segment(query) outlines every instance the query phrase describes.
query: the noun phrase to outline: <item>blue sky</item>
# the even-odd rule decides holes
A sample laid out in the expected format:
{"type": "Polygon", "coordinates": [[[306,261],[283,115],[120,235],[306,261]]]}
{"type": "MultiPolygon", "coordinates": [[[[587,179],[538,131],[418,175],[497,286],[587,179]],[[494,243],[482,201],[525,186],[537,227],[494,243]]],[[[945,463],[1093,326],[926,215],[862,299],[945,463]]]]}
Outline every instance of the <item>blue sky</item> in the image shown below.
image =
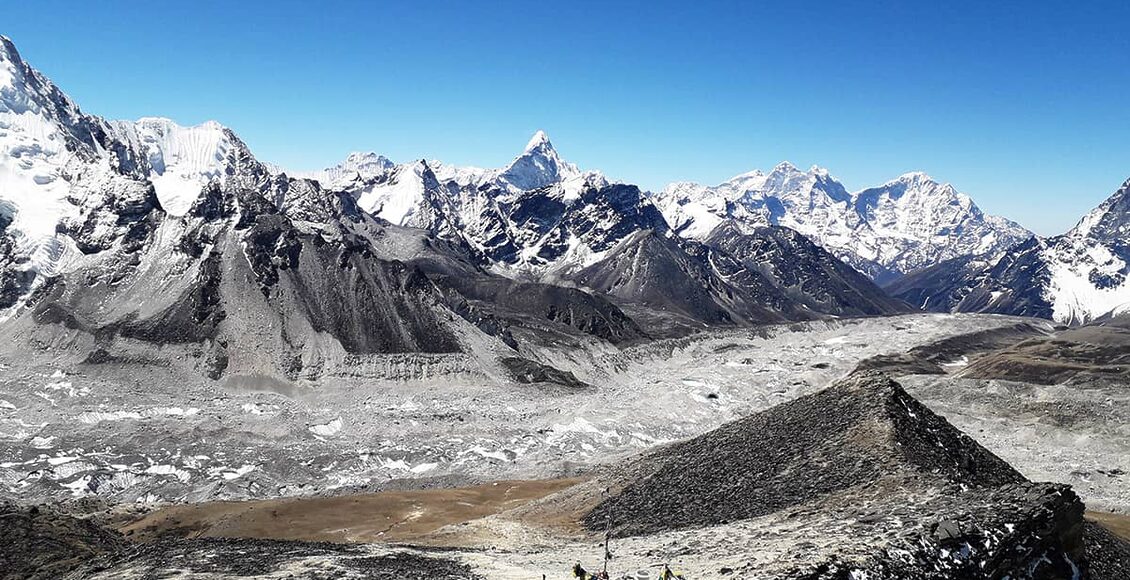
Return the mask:
{"type": "Polygon", "coordinates": [[[423,157],[461,164],[500,166],[516,154],[536,129],[546,130],[563,156],[583,166],[654,190],[675,179],[714,183],[755,168],[770,168],[781,160],[825,166],[851,189],[875,185],[909,170],[922,170],[967,192],[987,211],[1005,215],[1042,234],[1062,233],[1130,176],[1130,3],[952,2],[530,2],[70,2],[40,0],[5,6],[0,32],[11,37],[32,65],[49,75],[87,111],[115,119],[161,114],[188,125],[213,118],[235,129],[261,159],[299,170],[333,165],[352,150],[374,150],[399,161],[423,157]]]}

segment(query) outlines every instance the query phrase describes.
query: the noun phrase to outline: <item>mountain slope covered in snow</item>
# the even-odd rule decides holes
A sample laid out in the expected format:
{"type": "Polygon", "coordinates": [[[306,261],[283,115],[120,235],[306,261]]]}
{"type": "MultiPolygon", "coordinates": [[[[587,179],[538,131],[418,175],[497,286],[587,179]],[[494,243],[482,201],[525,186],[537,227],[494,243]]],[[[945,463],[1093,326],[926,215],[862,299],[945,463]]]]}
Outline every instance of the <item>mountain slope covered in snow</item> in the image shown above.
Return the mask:
{"type": "Polygon", "coordinates": [[[990,312],[1039,316],[1070,324],[1084,323],[1111,314],[1118,314],[1130,307],[1130,189],[1129,179],[1115,193],[1087,215],[1071,230],[1064,234],[1046,239],[1032,238],[986,259],[959,258],[922,270],[895,282],[886,288],[890,293],[927,309],[939,311],[990,312]]]}
{"type": "Polygon", "coordinates": [[[825,170],[816,166],[805,172],[786,162],[767,173],[755,171],[737,176],[715,187],[684,182],[672,184],[652,197],[670,224],[679,234],[695,239],[704,239],[721,223],[728,220],[744,230],[770,225],[785,226],[800,232],[877,281],[883,282],[954,257],[989,254],[1015,244],[1032,235],[1013,222],[983,213],[969,197],[920,173],[908,173],[880,186],[852,193],[825,170]]]}
{"type": "Polygon", "coordinates": [[[186,365],[209,377],[256,375],[313,378],[356,363],[357,357],[403,353],[474,353],[476,359],[539,358],[539,345],[586,344],[598,349],[720,325],[741,325],[846,314],[892,312],[849,293],[832,301],[806,295],[799,285],[785,293],[777,281],[717,248],[675,236],[649,197],[633,185],[613,182],[563,161],[544,132],[537,132],[520,155],[503,168],[484,170],[419,161],[397,165],[375,154],[352,155],[343,164],[306,178],[292,177],[258,160],[233,131],[215,122],[185,128],[163,117],[111,122],[87,114],[52,83],[25,63],[9,40],[3,39],[0,52],[0,305],[9,337],[34,344],[72,343],[93,362],[146,358],[163,345],[192,345],[186,365]]]}

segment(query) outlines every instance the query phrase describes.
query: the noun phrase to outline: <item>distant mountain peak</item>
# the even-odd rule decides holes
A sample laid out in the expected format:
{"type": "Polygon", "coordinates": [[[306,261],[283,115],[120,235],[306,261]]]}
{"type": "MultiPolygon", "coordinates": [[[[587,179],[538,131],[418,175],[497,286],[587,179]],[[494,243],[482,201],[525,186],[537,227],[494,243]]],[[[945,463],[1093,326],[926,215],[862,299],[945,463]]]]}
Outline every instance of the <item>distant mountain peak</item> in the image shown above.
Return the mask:
{"type": "Polygon", "coordinates": [[[933,178],[923,171],[913,171],[902,174],[888,183],[901,182],[929,182],[938,183],[933,178]]]}
{"type": "Polygon", "coordinates": [[[877,279],[895,276],[960,255],[993,253],[1025,240],[1031,234],[1019,226],[1002,218],[984,215],[971,199],[948,184],[939,183],[923,172],[906,173],[882,185],[851,194],[828,170],[815,165],[805,172],[785,160],[766,173],[757,171],[741,174],[713,188],[687,183],[672,184],[654,199],[675,231],[695,239],[705,238],[722,220],[733,219],[745,228],[771,224],[791,227],[833,251],[837,256],[877,279]]]}
{"type": "Polygon", "coordinates": [[[579,175],[580,171],[575,165],[562,160],[544,131],[539,130],[533,136],[522,153],[500,172],[499,179],[520,190],[529,190],[538,189],[579,175]]]}
{"type": "Polygon", "coordinates": [[[346,163],[382,162],[382,160],[385,162],[392,163],[387,158],[372,151],[362,152],[356,151],[350,153],[346,158],[346,163]]]}
{"type": "Polygon", "coordinates": [[[217,121],[213,120],[208,120],[196,125],[186,126],[181,125],[171,118],[156,116],[147,116],[137,119],[136,124],[144,127],[161,128],[186,129],[198,128],[202,129],[219,130],[227,129],[226,127],[217,121]]]}
{"type": "Polygon", "coordinates": [[[799,168],[795,165],[789,161],[786,160],[779,163],[772,169],[771,173],[795,173],[800,172],[799,168]]]}
{"type": "Polygon", "coordinates": [[[0,61],[23,62],[13,42],[6,36],[0,34],[0,61]]]}
{"type": "Polygon", "coordinates": [[[544,131],[540,129],[536,131],[527,144],[524,150],[525,153],[529,153],[535,150],[543,149],[553,150],[553,146],[548,136],[544,131]]]}

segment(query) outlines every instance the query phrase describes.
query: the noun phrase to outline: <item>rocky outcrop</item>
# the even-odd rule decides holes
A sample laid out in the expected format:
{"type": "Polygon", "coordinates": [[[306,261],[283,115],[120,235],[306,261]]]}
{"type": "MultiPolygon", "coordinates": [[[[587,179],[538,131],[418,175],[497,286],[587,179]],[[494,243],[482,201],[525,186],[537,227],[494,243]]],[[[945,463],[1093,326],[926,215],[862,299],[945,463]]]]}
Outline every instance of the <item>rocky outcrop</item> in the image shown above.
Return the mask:
{"type": "Polygon", "coordinates": [[[936,478],[949,483],[988,487],[1025,481],[1020,474],[908,395],[899,385],[880,375],[867,374],[841,382],[816,394],[788,402],[696,438],[661,449],[633,463],[613,486],[620,489],[589,513],[583,521],[596,530],[611,516],[619,534],[634,534],[735,521],[765,515],[887,477],[903,477],[908,482],[936,478]]]}
{"type": "Polygon", "coordinates": [[[73,517],[46,506],[20,506],[9,503],[0,503],[0,577],[6,580],[27,579],[53,579],[62,577],[99,559],[105,560],[112,554],[127,549],[128,543],[121,535],[88,520],[73,517]]]}
{"type": "Polygon", "coordinates": [[[1083,578],[1088,570],[1082,503],[1068,485],[1029,482],[1017,471],[910,396],[898,384],[878,373],[860,373],[817,393],[785,403],[687,441],[660,448],[608,470],[596,480],[549,498],[546,503],[580,514],[581,525],[595,533],[610,532],[633,543],[636,536],[672,537],[673,529],[690,537],[760,532],[768,553],[782,549],[788,558],[733,554],[729,558],[748,562],[729,569],[740,576],[789,580],[1006,578],[1025,579],[1083,578]]]}

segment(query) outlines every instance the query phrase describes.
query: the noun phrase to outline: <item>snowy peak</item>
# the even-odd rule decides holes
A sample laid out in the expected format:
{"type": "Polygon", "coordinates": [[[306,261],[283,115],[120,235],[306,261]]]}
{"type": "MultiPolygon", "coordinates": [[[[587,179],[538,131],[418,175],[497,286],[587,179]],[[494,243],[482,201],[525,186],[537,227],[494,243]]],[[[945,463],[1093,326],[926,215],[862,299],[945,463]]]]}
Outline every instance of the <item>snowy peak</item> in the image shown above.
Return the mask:
{"type": "Polygon", "coordinates": [[[514,188],[522,191],[537,189],[577,176],[580,172],[576,166],[561,159],[545,132],[539,130],[532,137],[521,155],[514,159],[499,175],[499,179],[514,188]]]}
{"type": "Polygon", "coordinates": [[[948,183],[942,183],[935,180],[924,172],[918,171],[903,174],[877,188],[873,188],[856,193],[856,198],[866,198],[865,191],[886,191],[894,193],[900,196],[909,191],[929,197],[950,201],[954,199],[969,200],[968,196],[959,192],[948,183]]]}
{"type": "Polygon", "coordinates": [[[799,168],[788,160],[781,162],[771,170],[771,174],[791,174],[800,173],[799,168]]]}
{"type": "Polygon", "coordinates": [[[1130,238],[1130,178],[1123,183],[1119,189],[1096,208],[1087,214],[1066,236],[1073,238],[1092,238],[1097,240],[1125,245],[1130,238]]]}
{"type": "Polygon", "coordinates": [[[1065,324],[1084,324],[1121,311],[1130,303],[1130,221],[1130,179],[1110,197],[1080,221],[1078,225],[1066,234],[1045,239],[1032,237],[982,260],[951,260],[913,274],[889,287],[892,294],[938,311],[985,312],[1049,318],[1065,324]]]}
{"type": "Polygon", "coordinates": [[[889,278],[957,256],[997,252],[1029,237],[1031,233],[1003,218],[984,215],[969,197],[921,172],[907,173],[882,185],[852,194],[827,170],[815,165],[805,172],[786,160],[766,173],[755,171],[742,174],[712,188],[684,182],[672,184],[654,198],[673,229],[690,238],[703,239],[724,220],[732,220],[744,229],[767,225],[784,225],[800,232],[875,279],[889,278]]]}
{"type": "Polygon", "coordinates": [[[886,184],[904,183],[909,184],[925,182],[934,183],[938,183],[926,173],[922,171],[914,171],[905,173],[890,181],[886,184]]]}
{"type": "Polygon", "coordinates": [[[342,163],[325,169],[321,171],[303,175],[317,180],[326,185],[343,184],[358,180],[370,180],[393,169],[396,165],[387,157],[371,152],[351,152],[342,163]]]}
{"type": "Polygon", "coordinates": [[[207,185],[213,182],[223,182],[229,174],[233,173],[238,159],[251,157],[246,147],[231,130],[212,120],[195,126],[184,127],[166,117],[144,117],[135,122],[116,122],[115,127],[121,138],[143,154],[150,170],[146,176],[152,183],[162,207],[167,213],[177,216],[185,215],[207,185]]]}
{"type": "Polygon", "coordinates": [[[538,150],[548,150],[552,151],[553,147],[547,134],[541,130],[537,130],[527,144],[523,152],[527,154],[538,150]]]}
{"type": "Polygon", "coordinates": [[[348,155],[343,165],[346,168],[361,171],[367,171],[375,173],[393,168],[394,163],[387,158],[370,151],[371,152],[354,152],[348,155]]]}
{"type": "Polygon", "coordinates": [[[393,224],[420,227],[426,227],[432,224],[419,221],[425,219],[427,200],[436,196],[440,188],[437,178],[425,160],[418,160],[413,162],[394,166],[383,173],[365,181],[361,189],[352,192],[360,208],[393,224]]]}
{"type": "Polygon", "coordinates": [[[59,150],[61,144],[67,150],[89,159],[93,157],[102,144],[105,128],[100,119],[88,117],[81,112],[78,106],[49,80],[25,62],[10,39],[0,36],[0,114],[4,114],[6,118],[0,126],[10,130],[9,136],[23,134],[24,138],[36,140],[41,146],[59,150]]]}
{"type": "Polygon", "coordinates": [[[0,93],[6,97],[8,93],[15,90],[18,85],[22,84],[28,67],[26,67],[15,46],[8,37],[0,35],[0,93]]]}

